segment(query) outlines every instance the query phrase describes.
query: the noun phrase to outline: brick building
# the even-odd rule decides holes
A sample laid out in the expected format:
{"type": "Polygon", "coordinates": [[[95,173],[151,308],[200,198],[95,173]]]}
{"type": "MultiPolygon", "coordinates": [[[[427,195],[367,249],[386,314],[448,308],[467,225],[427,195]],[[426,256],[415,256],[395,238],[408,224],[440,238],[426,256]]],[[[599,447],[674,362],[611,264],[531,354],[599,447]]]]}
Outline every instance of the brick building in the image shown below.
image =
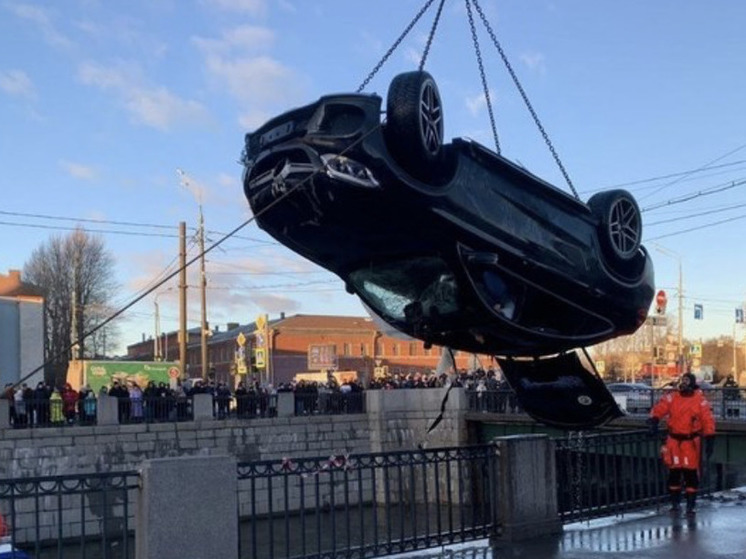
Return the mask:
{"type": "MultiPolygon", "coordinates": [[[[406,374],[413,372],[427,373],[436,369],[441,358],[442,348],[435,346],[426,350],[422,341],[401,339],[384,334],[370,318],[320,315],[294,315],[286,318],[282,313],[279,318],[268,321],[257,328],[257,321],[248,324],[228,323],[226,330],[213,329],[208,341],[209,366],[216,379],[234,383],[237,376],[237,353],[244,356],[248,377],[255,376],[263,381],[275,383],[288,382],[301,373],[322,373],[330,370],[355,372],[365,383],[377,373],[406,374]],[[242,353],[238,343],[239,335],[245,339],[242,353]]],[[[187,351],[188,377],[202,376],[199,329],[191,329],[187,351]]],[[[150,339],[128,346],[128,358],[151,361],[154,357],[155,343],[150,339]]],[[[490,358],[454,351],[458,369],[472,369],[475,363],[485,368],[491,365],[490,358]]],[[[168,360],[178,361],[177,332],[162,335],[167,342],[160,344],[168,360]]]]}
{"type": "MultiPolygon", "coordinates": [[[[10,270],[8,275],[0,274],[0,382],[3,386],[7,383],[16,383],[23,377],[44,364],[45,331],[44,298],[41,289],[36,286],[23,282],[20,270],[10,270]]],[[[32,386],[44,379],[44,371],[41,369],[25,381],[32,386]]]]}

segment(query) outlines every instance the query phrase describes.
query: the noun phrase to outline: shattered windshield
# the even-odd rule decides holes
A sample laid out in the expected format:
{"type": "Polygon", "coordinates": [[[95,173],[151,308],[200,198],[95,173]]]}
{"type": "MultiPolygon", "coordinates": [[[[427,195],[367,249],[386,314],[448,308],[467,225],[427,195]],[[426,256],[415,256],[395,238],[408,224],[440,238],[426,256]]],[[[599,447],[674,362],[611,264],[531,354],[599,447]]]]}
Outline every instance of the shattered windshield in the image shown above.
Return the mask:
{"type": "Polygon", "coordinates": [[[395,320],[409,320],[414,316],[436,316],[450,314],[458,311],[458,285],[455,278],[443,260],[432,257],[426,257],[403,260],[369,267],[353,272],[350,276],[351,282],[363,297],[379,315],[395,320]]]}

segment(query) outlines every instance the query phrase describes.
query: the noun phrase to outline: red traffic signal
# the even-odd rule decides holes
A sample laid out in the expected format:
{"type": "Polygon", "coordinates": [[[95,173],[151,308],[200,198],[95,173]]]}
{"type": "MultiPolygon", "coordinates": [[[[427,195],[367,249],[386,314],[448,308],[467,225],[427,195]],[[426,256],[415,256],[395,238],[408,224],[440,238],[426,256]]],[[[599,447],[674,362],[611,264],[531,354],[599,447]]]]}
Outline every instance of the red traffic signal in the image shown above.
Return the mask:
{"type": "Polygon", "coordinates": [[[659,290],[655,296],[656,310],[659,313],[664,313],[666,308],[667,302],[667,296],[664,290],[659,290]]]}

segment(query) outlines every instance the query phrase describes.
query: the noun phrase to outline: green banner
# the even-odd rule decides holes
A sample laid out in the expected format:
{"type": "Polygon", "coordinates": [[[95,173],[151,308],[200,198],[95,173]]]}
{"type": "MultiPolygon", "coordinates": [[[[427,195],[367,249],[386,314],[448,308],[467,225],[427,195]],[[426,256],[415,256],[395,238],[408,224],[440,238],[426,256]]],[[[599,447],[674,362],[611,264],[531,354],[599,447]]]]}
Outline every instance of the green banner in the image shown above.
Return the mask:
{"type": "Polygon", "coordinates": [[[180,377],[180,368],[178,363],[165,362],[103,361],[86,361],[84,365],[84,383],[88,384],[97,394],[103,385],[110,388],[114,379],[126,385],[136,383],[143,390],[150,381],[163,382],[167,384],[172,380],[180,377]]]}

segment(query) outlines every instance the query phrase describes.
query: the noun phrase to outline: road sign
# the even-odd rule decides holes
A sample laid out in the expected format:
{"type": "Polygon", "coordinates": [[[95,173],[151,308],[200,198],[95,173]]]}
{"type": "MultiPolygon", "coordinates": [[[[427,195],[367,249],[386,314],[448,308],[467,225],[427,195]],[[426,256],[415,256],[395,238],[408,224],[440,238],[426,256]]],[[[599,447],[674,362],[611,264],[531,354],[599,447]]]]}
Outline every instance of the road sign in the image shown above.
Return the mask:
{"type": "Polygon", "coordinates": [[[246,343],[246,338],[242,331],[240,332],[236,339],[237,344],[241,347],[243,347],[246,343]]]}
{"type": "Polygon", "coordinates": [[[656,305],[656,312],[660,314],[664,314],[666,309],[667,301],[667,296],[665,290],[659,290],[656,295],[655,299],[656,305]]]}
{"type": "Polygon", "coordinates": [[[265,348],[255,348],[254,350],[255,362],[255,366],[259,369],[263,369],[266,365],[266,357],[265,348]]]}

